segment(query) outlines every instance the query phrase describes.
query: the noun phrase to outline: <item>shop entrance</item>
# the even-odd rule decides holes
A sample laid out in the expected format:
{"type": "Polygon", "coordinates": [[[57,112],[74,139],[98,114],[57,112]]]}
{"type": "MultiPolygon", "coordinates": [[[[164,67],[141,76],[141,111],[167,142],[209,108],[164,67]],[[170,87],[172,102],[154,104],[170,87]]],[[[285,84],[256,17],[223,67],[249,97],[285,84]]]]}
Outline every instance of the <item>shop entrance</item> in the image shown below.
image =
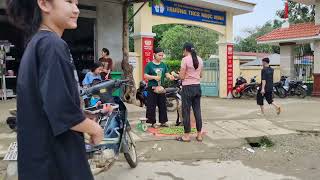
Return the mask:
{"type": "Polygon", "coordinates": [[[78,20],[78,28],[74,30],[66,30],[62,38],[67,42],[71,51],[77,71],[79,76],[80,82],[82,81],[85,75],[93,64],[94,62],[97,58],[95,58],[95,27],[96,21],[95,19],[87,18],[80,17],[78,20]]]}

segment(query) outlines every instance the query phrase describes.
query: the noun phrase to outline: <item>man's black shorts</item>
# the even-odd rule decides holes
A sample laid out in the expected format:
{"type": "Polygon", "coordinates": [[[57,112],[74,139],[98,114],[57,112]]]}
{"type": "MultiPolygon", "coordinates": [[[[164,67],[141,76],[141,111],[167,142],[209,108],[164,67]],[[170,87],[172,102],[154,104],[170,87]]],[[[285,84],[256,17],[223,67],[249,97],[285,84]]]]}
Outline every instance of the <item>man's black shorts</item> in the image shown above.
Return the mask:
{"type": "Polygon", "coordinates": [[[260,91],[259,91],[257,95],[257,104],[262,106],[263,104],[264,106],[264,97],[268,103],[268,104],[272,104],[273,102],[273,97],[272,92],[265,92],[265,93],[263,96],[260,91]]]}

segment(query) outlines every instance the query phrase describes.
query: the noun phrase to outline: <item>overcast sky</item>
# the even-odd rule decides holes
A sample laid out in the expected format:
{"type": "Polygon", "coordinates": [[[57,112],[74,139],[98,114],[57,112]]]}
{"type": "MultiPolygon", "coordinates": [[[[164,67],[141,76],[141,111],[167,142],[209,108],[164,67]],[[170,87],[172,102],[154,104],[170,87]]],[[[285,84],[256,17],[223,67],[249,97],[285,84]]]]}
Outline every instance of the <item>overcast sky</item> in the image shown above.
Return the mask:
{"type": "Polygon", "coordinates": [[[276,18],[276,11],[280,9],[284,9],[284,1],[282,0],[246,0],[246,1],[255,3],[257,4],[255,8],[253,13],[246,14],[237,16],[234,19],[234,37],[239,36],[245,36],[245,35],[242,31],[247,28],[251,28],[262,25],[266,22],[275,18],[276,18]]]}

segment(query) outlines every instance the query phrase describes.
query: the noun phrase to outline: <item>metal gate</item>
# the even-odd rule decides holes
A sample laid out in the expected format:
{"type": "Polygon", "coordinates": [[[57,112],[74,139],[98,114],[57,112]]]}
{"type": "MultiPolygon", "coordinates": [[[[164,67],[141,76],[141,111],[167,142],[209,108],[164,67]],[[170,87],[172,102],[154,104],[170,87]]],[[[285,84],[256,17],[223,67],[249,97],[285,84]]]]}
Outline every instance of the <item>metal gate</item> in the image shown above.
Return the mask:
{"type": "Polygon", "coordinates": [[[204,65],[203,74],[201,82],[202,95],[205,96],[219,96],[219,59],[215,58],[212,58],[204,61],[204,65]]]}
{"type": "Polygon", "coordinates": [[[294,58],[295,76],[296,77],[291,77],[298,80],[302,80],[308,83],[313,83],[314,61],[314,56],[312,55],[306,55],[304,56],[297,56],[294,58]]]}

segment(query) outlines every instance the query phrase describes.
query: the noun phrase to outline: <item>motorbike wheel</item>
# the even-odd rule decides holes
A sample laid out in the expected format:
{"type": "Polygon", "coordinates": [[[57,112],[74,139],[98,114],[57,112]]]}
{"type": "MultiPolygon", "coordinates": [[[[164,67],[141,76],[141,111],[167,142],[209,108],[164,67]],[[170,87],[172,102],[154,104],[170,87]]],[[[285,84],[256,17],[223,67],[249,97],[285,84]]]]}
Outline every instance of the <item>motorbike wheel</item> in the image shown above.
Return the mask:
{"type": "Polygon", "coordinates": [[[174,112],[176,111],[178,107],[179,101],[177,98],[172,97],[168,97],[166,98],[167,110],[169,112],[174,112]]]}
{"type": "Polygon", "coordinates": [[[248,98],[254,98],[256,96],[256,92],[257,92],[253,86],[252,88],[251,88],[244,90],[243,95],[244,93],[244,97],[245,96],[248,98]]]}
{"type": "Polygon", "coordinates": [[[126,135],[126,140],[128,144],[128,153],[124,153],[124,156],[130,167],[133,168],[137,167],[138,163],[137,153],[136,152],[136,148],[131,135],[129,133],[131,132],[127,132],[126,135]]]}
{"type": "Polygon", "coordinates": [[[277,88],[278,95],[277,93],[277,95],[281,98],[286,98],[287,96],[287,94],[285,89],[281,87],[277,88]]]}
{"type": "Polygon", "coordinates": [[[305,98],[307,94],[306,90],[303,88],[299,86],[299,88],[298,86],[295,90],[295,93],[298,97],[303,98],[305,98]]]}
{"type": "Polygon", "coordinates": [[[258,86],[254,86],[252,90],[251,89],[252,95],[252,97],[255,98],[257,97],[258,91],[258,86]]]}
{"type": "Polygon", "coordinates": [[[242,94],[237,91],[235,87],[232,91],[232,94],[233,98],[238,98],[236,99],[241,98],[242,94]]]}

